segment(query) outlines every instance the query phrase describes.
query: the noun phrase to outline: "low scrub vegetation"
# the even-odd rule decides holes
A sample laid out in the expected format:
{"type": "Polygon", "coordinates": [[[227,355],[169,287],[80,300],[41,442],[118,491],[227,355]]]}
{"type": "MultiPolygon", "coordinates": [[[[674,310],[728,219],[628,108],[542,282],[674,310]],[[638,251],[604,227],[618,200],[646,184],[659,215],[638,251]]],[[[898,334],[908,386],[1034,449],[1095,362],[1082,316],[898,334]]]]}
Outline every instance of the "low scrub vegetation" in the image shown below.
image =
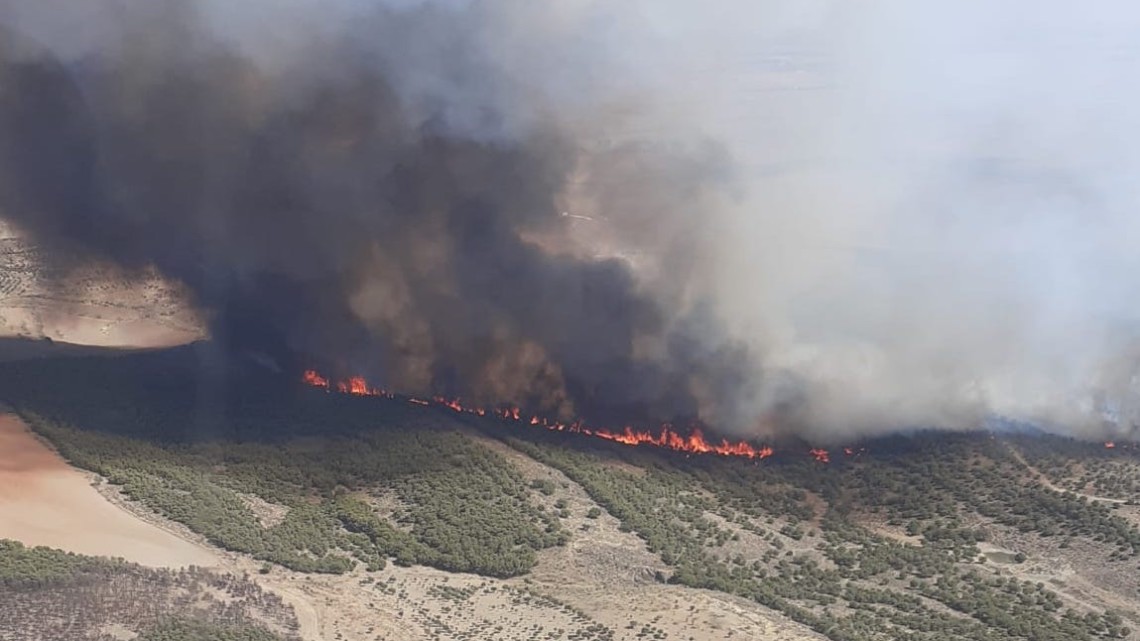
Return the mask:
{"type": "MultiPolygon", "coordinates": [[[[535,567],[540,551],[569,541],[559,517],[601,518],[607,511],[666,565],[656,580],[739,595],[780,612],[835,641],[971,639],[978,641],[1086,641],[1131,637],[1138,613],[1068,600],[1052,586],[1017,573],[1037,562],[1030,544],[1055,550],[1079,543],[1091,551],[1086,561],[1115,566],[1125,604],[1135,602],[1140,533],[1116,508],[1136,498],[1123,476],[1134,462],[1116,453],[1117,476],[1105,476],[1009,440],[976,434],[926,434],[876,441],[858,455],[833,455],[831,465],[794,452],[758,462],[637,449],[469,417],[457,417],[397,400],[357,398],[294,386],[265,375],[225,389],[198,389],[198,378],[182,366],[191,352],[177,351],[116,359],[92,358],[0,365],[0,387],[9,403],[76,465],[98,472],[140,503],[192,529],[222,547],[303,572],[341,573],[359,565],[377,571],[390,562],[502,577],[520,576],[535,567]],[[574,508],[549,479],[528,480],[502,455],[466,434],[480,428],[527,456],[560,471],[586,491],[593,505],[574,508]],[[1075,477],[1085,490],[1108,489],[1119,502],[1102,501],[1040,483],[1018,452],[1061,483],[1075,477]],[[269,525],[250,509],[250,495],[279,515],[269,525]]],[[[34,572],[6,569],[0,579],[43,589],[87,572],[84,560],[43,558],[34,572]]],[[[141,638],[196,638],[209,622],[163,621],[141,638]]],[[[215,634],[216,638],[257,639],[261,631],[236,627],[215,634]]],[[[28,560],[0,549],[0,568],[22,567],[28,560]]],[[[643,624],[639,637],[662,638],[663,630],[643,624]]]]}
{"type": "Polygon", "coordinates": [[[0,639],[56,641],[63,639],[109,639],[105,632],[110,625],[152,641],[295,641],[298,627],[294,612],[275,595],[265,592],[246,578],[199,569],[171,570],[150,569],[119,560],[96,558],[40,547],[30,548],[14,541],[0,540],[0,639]]]}

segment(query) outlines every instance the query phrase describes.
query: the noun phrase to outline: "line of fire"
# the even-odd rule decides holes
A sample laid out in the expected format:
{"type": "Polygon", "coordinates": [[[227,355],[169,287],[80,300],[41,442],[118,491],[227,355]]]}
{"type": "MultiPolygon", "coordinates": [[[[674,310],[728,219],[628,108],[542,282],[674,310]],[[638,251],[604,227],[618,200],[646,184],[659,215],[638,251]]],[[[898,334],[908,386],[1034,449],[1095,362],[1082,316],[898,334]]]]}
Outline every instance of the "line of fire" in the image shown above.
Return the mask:
{"type": "MultiPolygon", "coordinates": [[[[667,424],[656,431],[638,430],[628,427],[619,430],[588,427],[580,422],[564,423],[537,416],[526,419],[518,407],[488,410],[480,407],[467,407],[460,400],[438,397],[428,400],[412,397],[403,397],[370,385],[361,375],[334,382],[311,369],[303,373],[302,381],[307,385],[341,393],[362,396],[374,396],[392,399],[402,398],[410,403],[422,406],[434,406],[479,416],[493,416],[506,420],[543,428],[548,430],[590,436],[630,446],[650,446],[693,454],[712,454],[756,460],[761,460],[772,456],[776,451],[769,445],[756,446],[745,441],[730,442],[723,438],[719,443],[708,441],[698,427],[693,428],[684,436],[667,424]]],[[[821,448],[812,448],[806,453],[821,463],[831,463],[831,451],[821,448]]],[[[866,453],[865,447],[842,447],[844,456],[853,457],[866,453]]],[[[1132,449],[1130,444],[1107,441],[1103,444],[1106,449],[1132,449]]]]}
{"type": "MultiPolygon", "coordinates": [[[[587,426],[581,422],[564,423],[537,416],[525,417],[517,407],[493,409],[465,406],[457,399],[438,397],[428,400],[412,397],[400,397],[386,390],[371,386],[363,377],[357,376],[334,382],[312,369],[304,371],[302,381],[307,385],[341,393],[362,396],[374,396],[394,399],[403,398],[410,403],[423,406],[433,406],[478,416],[493,416],[506,420],[543,428],[547,430],[590,436],[630,446],[647,446],[694,454],[709,454],[758,460],[770,457],[775,453],[771,446],[750,444],[746,441],[729,442],[726,438],[714,443],[707,440],[699,428],[694,427],[685,434],[681,434],[672,426],[667,424],[655,431],[642,430],[626,427],[620,430],[587,426]]],[[[820,463],[830,463],[831,455],[827,449],[811,448],[807,453],[820,463]]],[[[846,456],[856,456],[865,452],[864,448],[844,447],[843,451],[846,456]]]]}

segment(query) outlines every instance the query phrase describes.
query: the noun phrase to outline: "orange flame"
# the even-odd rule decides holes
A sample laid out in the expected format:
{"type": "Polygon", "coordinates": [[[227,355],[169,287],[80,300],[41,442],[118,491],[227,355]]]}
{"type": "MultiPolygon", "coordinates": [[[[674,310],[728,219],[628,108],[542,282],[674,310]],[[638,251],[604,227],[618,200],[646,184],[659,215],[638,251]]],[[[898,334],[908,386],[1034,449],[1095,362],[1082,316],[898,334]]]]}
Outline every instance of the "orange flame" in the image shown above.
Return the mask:
{"type": "MultiPolygon", "coordinates": [[[[665,424],[656,432],[626,427],[619,431],[602,428],[590,428],[579,422],[567,424],[536,416],[524,420],[520,408],[512,406],[490,410],[492,414],[502,419],[540,427],[553,431],[562,431],[586,435],[631,446],[649,445],[681,452],[700,454],[712,454],[758,460],[773,456],[774,450],[769,446],[755,446],[745,441],[733,442],[723,439],[718,442],[709,442],[699,428],[693,427],[687,435],[679,434],[671,425],[665,424]]],[[[392,393],[369,386],[363,377],[356,376],[336,383],[336,389],[342,393],[357,395],[396,397],[392,393]]],[[[407,402],[423,406],[437,406],[457,412],[484,416],[489,412],[483,408],[468,408],[457,399],[435,397],[430,401],[407,396],[407,402]]],[[[313,370],[306,370],[302,379],[305,384],[330,389],[329,381],[313,370]]],[[[811,450],[819,461],[828,462],[826,450],[811,450]],[[823,452],[822,458],[817,452],[823,452]]]]}
{"type": "Polygon", "coordinates": [[[1104,443],[1104,447],[1107,449],[1112,449],[1116,447],[1116,444],[1112,441],[1108,441],[1104,443]]]}
{"type": "Polygon", "coordinates": [[[345,383],[341,382],[338,386],[342,392],[346,392],[355,395],[372,395],[367,383],[363,377],[357,376],[351,378],[345,383]]]}
{"type": "Polygon", "coordinates": [[[321,376],[314,370],[306,370],[303,375],[303,382],[308,385],[312,386],[328,388],[329,387],[329,383],[327,379],[321,376]]]}
{"type": "Polygon", "coordinates": [[[818,462],[825,463],[830,463],[830,455],[828,451],[823,449],[817,448],[812,448],[809,452],[818,462]]]}
{"type": "MultiPolygon", "coordinates": [[[[678,433],[667,423],[656,434],[647,430],[638,431],[628,427],[617,433],[606,429],[589,430],[578,425],[574,431],[583,432],[601,438],[632,446],[647,444],[677,451],[704,454],[712,453],[722,455],[758,459],[767,458],[774,453],[771,447],[763,446],[758,448],[744,441],[732,443],[722,439],[718,444],[707,441],[699,428],[693,428],[686,437],[678,433]]],[[[561,426],[554,428],[560,430],[561,426]]]]}
{"type": "MultiPolygon", "coordinates": [[[[371,388],[363,377],[355,376],[343,381],[339,381],[335,383],[336,390],[342,393],[363,396],[382,396],[391,398],[393,395],[381,389],[371,388]]],[[[321,387],[331,391],[332,387],[329,380],[314,370],[306,370],[303,374],[302,380],[305,384],[316,387],[321,387]]]]}

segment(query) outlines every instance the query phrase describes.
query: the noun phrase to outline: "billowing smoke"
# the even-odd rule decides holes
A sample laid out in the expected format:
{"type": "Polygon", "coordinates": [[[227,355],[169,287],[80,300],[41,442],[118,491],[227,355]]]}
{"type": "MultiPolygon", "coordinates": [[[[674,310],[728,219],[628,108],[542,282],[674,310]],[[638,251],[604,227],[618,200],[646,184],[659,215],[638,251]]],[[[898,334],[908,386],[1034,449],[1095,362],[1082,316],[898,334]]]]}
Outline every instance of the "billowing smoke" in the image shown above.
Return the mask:
{"type": "Polygon", "coordinates": [[[820,431],[875,431],[910,425],[973,427],[996,415],[1075,434],[1132,433],[1137,422],[1137,293],[1140,289],[1136,182],[1140,129],[1139,95],[1128,79],[1140,73],[1140,12],[1125,2],[1111,1],[1091,7],[1056,1],[918,3],[884,0],[867,3],[804,3],[784,33],[791,43],[721,34],[719,60],[735,57],[756,73],[737,76],[738,90],[723,92],[733,101],[704,107],[727,115],[750,191],[746,209],[724,215],[726,235],[719,282],[724,315],[764,347],[765,398],[807,399],[797,406],[820,431]]]}
{"type": "Polygon", "coordinates": [[[603,129],[640,100],[634,87],[613,86],[582,36],[591,34],[599,17],[587,7],[539,8],[528,2],[456,3],[356,3],[328,9],[324,3],[83,2],[40,8],[23,3],[7,8],[0,76],[0,203],[6,216],[61,252],[81,251],[139,269],[151,265],[187,285],[210,315],[214,339],[235,350],[254,350],[290,363],[363,374],[395,390],[515,404],[564,418],[580,415],[599,420],[731,419],[747,363],[708,313],[709,303],[693,292],[696,230],[688,228],[724,187],[728,169],[713,144],[674,150],[607,141],[603,129]],[[634,276],[638,253],[655,255],[656,275],[634,276]]]}
{"type": "Polygon", "coordinates": [[[833,440],[909,427],[970,428],[1000,416],[1077,434],[1129,433],[1137,419],[1137,316],[1133,301],[1140,288],[1136,174],[1140,111],[1135,109],[1140,12],[1117,0],[1091,8],[1063,2],[849,3],[816,0],[743,2],[450,0],[69,1],[0,3],[0,213],[42,240],[135,267],[154,266],[191,287],[221,343],[364,374],[399,390],[448,394],[597,419],[657,420],[696,416],[719,427],[764,437],[780,431],[833,440]]]}

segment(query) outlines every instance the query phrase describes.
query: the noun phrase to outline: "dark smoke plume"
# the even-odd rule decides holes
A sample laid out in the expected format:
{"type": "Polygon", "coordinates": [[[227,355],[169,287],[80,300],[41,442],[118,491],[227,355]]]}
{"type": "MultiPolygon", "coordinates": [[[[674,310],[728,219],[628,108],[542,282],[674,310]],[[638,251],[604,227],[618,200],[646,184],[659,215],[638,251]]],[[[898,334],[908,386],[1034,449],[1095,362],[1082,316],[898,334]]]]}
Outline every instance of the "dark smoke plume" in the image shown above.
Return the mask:
{"type": "Polygon", "coordinates": [[[534,86],[498,58],[528,50],[490,47],[487,40],[518,30],[545,28],[557,49],[557,27],[532,19],[525,3],[377,3],[334,19],[320,13],[244,15],[203,2],[152,1],[64,3],[47,8],[6,7],[0,37],[0,215],[59,251],[109,259],[129,269],[151,267],[187,285],[211,321],[211,334],[228,350],[265,352],[290,368],[312,365],[364,375],[400,391],[451,395],[596,420],[657,420],[701,417],[728,423],[748,391],[749,359],[722,334],[693,288],[700,244],[697,213],[727,179],[726,163],[714,147],[675,151],[604,144],[607,104],[582,102],[557,87],[534,86]],[[637,251],[652,253],[655,268],[636,276],[637,251]],[[604,228],[578,225],[595,217],[607,219],[604,228]],[[606,245],[635,253],[599,252],[606,245]]]}
{"type": "Polygon", "coordinates": [[[951,3],[818,0],[724,0],[716,5],[670,0],[0,0],[0,216],[64,252],[142,269],[152,265],[190,288],[220,347],[270,354],[288,369],[316,365],[409,392],[447,394],[601,421],[691,418],[762,439],[779,432],[832,442],[919,426],[966,430],[1010,419],[1089,438],[1135,438],[1140,432],[1140,220],[1135,176],[1140,172],[1140,96],[1129,79],[1140,73],[1140,12],[1122,0],[1097,3],[963,0],[951,3]]]}

